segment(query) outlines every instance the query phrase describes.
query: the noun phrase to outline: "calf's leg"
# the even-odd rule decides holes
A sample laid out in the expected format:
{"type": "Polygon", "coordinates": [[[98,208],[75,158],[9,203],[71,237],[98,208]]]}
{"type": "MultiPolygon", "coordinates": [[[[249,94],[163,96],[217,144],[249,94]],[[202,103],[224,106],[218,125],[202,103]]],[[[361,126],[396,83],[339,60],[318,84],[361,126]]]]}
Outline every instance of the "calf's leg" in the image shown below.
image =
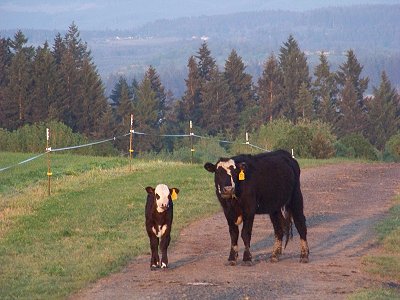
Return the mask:
{"type": "Polygon", "coordinates": [[[157,236],[152,232],[148,234],[149,235],[151,251],[151,255],[150,268],[153,270],[160,267],[159,256],[158,252],[159,240],[157,236]]]}
{"type": "Polygon", "coordinates": [[[167,268],[168,266],[168,261],[167,250],[170,243],[171,238],[170,237],[170,232],[166,233],[161,237],[160,247],[161,255],[161,268],[167,268]]]}

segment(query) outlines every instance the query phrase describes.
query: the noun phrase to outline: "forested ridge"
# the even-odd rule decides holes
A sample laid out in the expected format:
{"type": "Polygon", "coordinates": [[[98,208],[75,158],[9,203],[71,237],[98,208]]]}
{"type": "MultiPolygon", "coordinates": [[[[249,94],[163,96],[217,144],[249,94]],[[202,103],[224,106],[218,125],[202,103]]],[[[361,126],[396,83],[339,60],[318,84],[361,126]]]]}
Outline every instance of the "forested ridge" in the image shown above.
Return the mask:
{"type": "MultiPolygon", "coordinates": [[[[91,140],[129,132],[130,114],[134,114],[134,126],[136,130],[150,134],[148,138],[139,140],[138,147],[142,152],[174,151],[183,145],[178,141],[166,142],[156,136],[163,133],[187,133],[189,121],[193,122],[196,132],[212,136],[222,136],[234,140],[245,132],[252,132],[266,146],[288,148],[296,146],[297,154],[304,157],[329,157],[341,151],[347,153],[355,150],[360,144],[366,143],[376,148],[371,155],[376,157],[378,152],[383,153],[389,144],[396,144],[399,139],[400,98],[384,70],[380,72],[380,84],[373,87],[373,96],[365,96],[370,81],[363,73],[363,69],[354,50],[348,49],[337,71],[332,71],[328,57],[324,52],[320,52],[318,64],[310,70],[306,55],[292,34],[285,38],[276,54],[272,53],[264,60],[261,77],[253,78],[246,70],[246,65],[238,52],[232,48],[221,68],[217,63],[206,41],[202,42],[200,48],[187,59],[187,72],[184,95],[176,98],[163,84],[155,66],[149,66],[141,80],[129,80],[122,75],[115,85],[108,101],[103,84],[86,43],[82,40],[77,26],[73,23],[64,36],[57,34],[51,46],[46,42],[39,47],[28,46],[28,41],[23,32],[18,30],[12,39],[0,38],[0,127],[7,131],[17,130],[22,127],[40,122],[58,121],[91,140]],[[275,129],[285,134],[273,143],[267,133],[275,129]]],[[[126,146],[116,143],[123,152],[126,146]]]]}

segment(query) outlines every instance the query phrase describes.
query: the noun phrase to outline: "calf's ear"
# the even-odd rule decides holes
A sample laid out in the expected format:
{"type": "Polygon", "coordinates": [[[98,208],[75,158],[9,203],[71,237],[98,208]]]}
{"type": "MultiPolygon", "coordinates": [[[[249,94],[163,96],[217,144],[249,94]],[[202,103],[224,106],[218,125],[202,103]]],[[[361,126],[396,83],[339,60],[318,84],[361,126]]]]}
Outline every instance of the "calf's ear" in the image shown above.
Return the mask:
{"type": "Polygon", "coordinates": [[[144,189],[146,190],[148,194],[154,194],[155,189],[152,187],[149,186],[144,189]]]}
{"type": "Polygon", "coordinates": [[[179,189],[177,188],[174,188],[170,189],[171,198],[172,200],[176,200],[177,198],[178,192],[179,194],[179,189]]]}
{"type": "Polygon", "coordinates": [[[212,173],[214,173],[216,169],[215,165],[209,162],[207,162],[204,166],[204,168],[208,171],[212,173]]]}

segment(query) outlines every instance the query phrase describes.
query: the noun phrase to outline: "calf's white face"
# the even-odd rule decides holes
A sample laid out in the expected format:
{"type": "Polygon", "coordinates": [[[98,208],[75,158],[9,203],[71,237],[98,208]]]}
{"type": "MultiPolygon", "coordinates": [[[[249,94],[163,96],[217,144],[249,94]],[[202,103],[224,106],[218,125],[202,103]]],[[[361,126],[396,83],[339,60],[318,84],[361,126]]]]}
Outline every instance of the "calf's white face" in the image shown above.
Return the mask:
{"type": "Polygon", "coordinates": [[[165,211],[168,207],[170,191],[167,185],[163,184],[158,184],[156,187],[154,192],[157,206],[157,211],[160,213],[165,211]]]}

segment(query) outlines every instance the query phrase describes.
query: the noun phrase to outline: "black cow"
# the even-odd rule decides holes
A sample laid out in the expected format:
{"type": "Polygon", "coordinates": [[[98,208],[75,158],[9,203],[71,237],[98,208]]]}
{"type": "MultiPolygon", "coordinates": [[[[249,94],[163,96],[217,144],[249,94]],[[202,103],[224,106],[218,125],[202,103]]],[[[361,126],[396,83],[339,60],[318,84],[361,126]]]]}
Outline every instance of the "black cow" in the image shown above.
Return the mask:
{"type": "Polygon", "coordinates": [[[228,260],[231,265],[235,265],[238,255],[238,247],[239,225],[243,222],[241,234],[245,247],[243,258],[244,263],[251,264],[250,242],[255,214],[269,214],[274,229],[275,241],[271,257],[271,262],[277,262],[282,252],[282,244],[283,234],[288,239],[291,230],[292,218],[300,236],[301,244],[300,262],[308,262],[309,249],[306,237],[307,233],[306,220],[303,211],[303,199],[300,187],[300,169],[296,160],[287,152],[283,150],[255,155],[240,155],[229,158],[222,158],[215,164],[207,163],[203,166],[207,171],[215,173],[215,182],[216,194],[222,207],[229,226],[229,231],[231,238],[231,248],[228,260]]]}
{"type": "Polygon", "coordinates": [[[156,188],[148,187],[145,188],[148,194],[145,210],[145,218],[146,230],[150,240],[151,253],[150,269],[154,270],[158,268],[168,268],[168,262],[167,249],[170,243],[170,235],[173,218],[173,204],[172,200],[174,200],[179,192],[179,189],[175,188],[169,189],[167,185],[163,184],[158,184],[156,188]],[[160,262],[158,250],[160,244],[161,256],[161,262],[160,262]]]}

